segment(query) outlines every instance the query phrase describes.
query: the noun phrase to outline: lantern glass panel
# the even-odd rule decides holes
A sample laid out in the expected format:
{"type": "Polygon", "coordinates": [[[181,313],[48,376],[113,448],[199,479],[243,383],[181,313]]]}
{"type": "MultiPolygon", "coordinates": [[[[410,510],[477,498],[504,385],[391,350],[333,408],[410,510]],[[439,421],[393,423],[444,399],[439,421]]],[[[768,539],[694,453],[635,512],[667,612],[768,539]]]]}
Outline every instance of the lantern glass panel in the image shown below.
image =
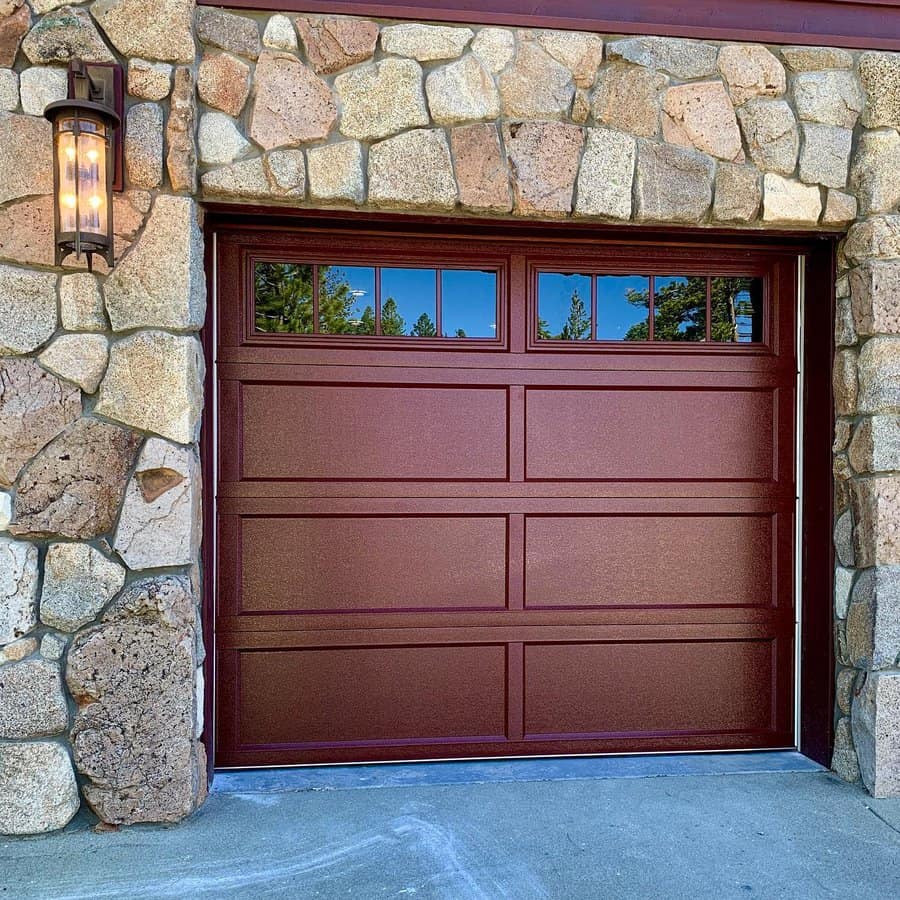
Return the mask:
{"type": "Polygon", "coordinates": [[[60,231],[64,233],[74,233],[77,229],[78,193],[76,138],[74,132],[74,119],[60,120],[57,147],[57,161],[59,176],[58,200],[60,231]]]}
{"type": "Polygon", "coordinates": [[[96,123],[82,120],[78,143],[79,186],[78,197],[79,227],[82,232],[105,235],[107,231],[107,186],[105,129],[96,123]]]}

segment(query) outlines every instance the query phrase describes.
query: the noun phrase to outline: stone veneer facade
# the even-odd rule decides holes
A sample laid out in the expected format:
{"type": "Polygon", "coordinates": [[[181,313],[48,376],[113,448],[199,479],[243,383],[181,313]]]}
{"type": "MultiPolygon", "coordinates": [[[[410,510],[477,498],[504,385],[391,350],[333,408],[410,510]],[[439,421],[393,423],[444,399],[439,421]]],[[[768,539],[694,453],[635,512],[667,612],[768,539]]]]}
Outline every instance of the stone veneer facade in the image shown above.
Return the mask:
{"type": "Polygon", "coordinates": [[[205,365],[198,335],[207,310],[199,200],[371,209],[759,228],[848,230],[839,250],[835,368],[835,651],[838,664],[834,769],[881,796],[900,792],[900,54],[479,27],[448,27],[336,17],[231,13],[180,0],[107,0],[71,5],[55,0],[0,0],[0,611],[0,834],[36,833],[63,827],[84,800],[110,824],[181,820],[202,802],[206,789],[205,749],[201,743],[204,651],[200,628],[200,473],[198,448],[205,365]],[[127,73],[126,191],[115,198],[117,264],[112,272],[53,266],[50,127],[40,116],[46,104],[65,95],[65,65],[71,56],[124,63],[127,73]]]}

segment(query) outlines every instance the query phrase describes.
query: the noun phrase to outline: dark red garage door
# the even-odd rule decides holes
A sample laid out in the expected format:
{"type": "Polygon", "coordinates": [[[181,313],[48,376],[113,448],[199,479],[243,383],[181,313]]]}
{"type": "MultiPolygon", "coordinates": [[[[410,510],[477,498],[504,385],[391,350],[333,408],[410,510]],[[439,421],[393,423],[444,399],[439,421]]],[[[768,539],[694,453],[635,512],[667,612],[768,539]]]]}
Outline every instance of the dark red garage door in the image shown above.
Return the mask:
{"type": "Polygon", "coordinates": [[[388,759],[792,746],[793,740],[794,313],[796,257],[764,248],[563,241],[539,238],[237,227],[218,236],[217,764],[224,766],[388,759]]]}

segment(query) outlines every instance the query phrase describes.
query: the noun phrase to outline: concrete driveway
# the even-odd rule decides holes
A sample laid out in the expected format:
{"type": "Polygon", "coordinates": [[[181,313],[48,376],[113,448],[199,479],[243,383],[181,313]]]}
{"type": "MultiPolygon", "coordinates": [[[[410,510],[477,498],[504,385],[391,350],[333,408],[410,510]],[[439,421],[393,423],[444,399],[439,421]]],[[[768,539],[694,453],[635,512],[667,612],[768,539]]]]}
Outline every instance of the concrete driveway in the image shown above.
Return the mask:
{"type": "Polygon", "coordinates": [[[516,898],[718,898],[884,898],[900,896],[900,801],[879,801],[812,766],[774,766],[775,771],[754,771],[731,758],[714,774],[693,774],[695,764],[643,771],[644,766],[588,777],[584,760],[499,765],[489,782],[478,764],[308,770],[293,782],[289,772],[222,777],[206,805],[191,820],[173,828],[141,827],[97,834],[84,813],[63,835],[0,841],[0,897],[83,900],[165,898],[516,898]]]}

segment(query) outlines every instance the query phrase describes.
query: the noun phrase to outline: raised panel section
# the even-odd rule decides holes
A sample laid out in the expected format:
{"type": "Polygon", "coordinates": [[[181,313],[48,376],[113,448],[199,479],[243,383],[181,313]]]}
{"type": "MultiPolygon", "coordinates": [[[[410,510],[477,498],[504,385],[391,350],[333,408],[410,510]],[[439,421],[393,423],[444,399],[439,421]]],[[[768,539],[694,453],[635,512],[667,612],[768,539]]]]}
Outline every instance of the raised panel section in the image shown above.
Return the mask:
{"type": "Polygon", "coordinates": [[[248,517],[241,520],[242,612],[336,611],[503,608],[506,602],[506,518],[450,516],[326,517],[248,517]]]}
{"type": "Polygon", "coordinates": [[[428,387],[249,383],[242,386],[242,478],[287,479],[420,480],[505,479],[507,470],[507,389],[428,387]]]}
{"type": "Polygon", "coordinates": [[[686,605],[773,605],[773,516],[622,515],[618,516],[526,516],[525,559],[525,594],[527,607],[679,606],[686,605]]]}
{"type": "Polygon", "coordinates": [[[314,649],[241,652],[238,664],[238,746],[248,746],[454,740],[482,737],[502,739],[505,732],[505,681],[506,653],[503,645],[459,645],[314,649]]]}
{"type": "Polygon", "coordinates": [[[718,733],[772,730],[775,689],[773,671],[774,641],[760,639],[558,644],[531,644],[525,646],[525,735],[632,735],[661,736],[680,733],[718,733]]]}
{"type": "Polygon", "coordinates": [[[526,390],[526,472],[528,479],[553,480],[667,480],[770,480],[774,478],[775,423],[773,390],[722,389],[718,390],[686,389],[623,390],[619,389],[532,389],[526,390]]]}

